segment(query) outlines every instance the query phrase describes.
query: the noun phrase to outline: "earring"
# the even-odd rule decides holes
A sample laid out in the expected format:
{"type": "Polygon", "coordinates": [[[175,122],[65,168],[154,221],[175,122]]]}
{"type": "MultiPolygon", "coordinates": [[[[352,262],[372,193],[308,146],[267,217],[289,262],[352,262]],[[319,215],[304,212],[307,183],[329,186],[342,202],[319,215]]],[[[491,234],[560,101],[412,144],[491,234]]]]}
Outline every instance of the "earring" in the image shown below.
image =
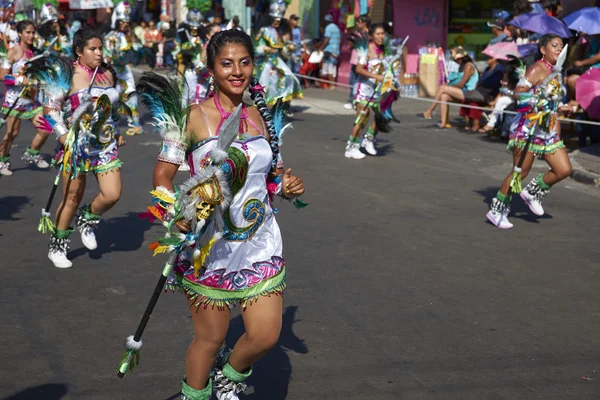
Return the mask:
{"type": "Polygon", "coordinates": [[[214,78],[211,76],[209,80],[209,93],[214,93],[215,90],[214,85],[214,78]]]}

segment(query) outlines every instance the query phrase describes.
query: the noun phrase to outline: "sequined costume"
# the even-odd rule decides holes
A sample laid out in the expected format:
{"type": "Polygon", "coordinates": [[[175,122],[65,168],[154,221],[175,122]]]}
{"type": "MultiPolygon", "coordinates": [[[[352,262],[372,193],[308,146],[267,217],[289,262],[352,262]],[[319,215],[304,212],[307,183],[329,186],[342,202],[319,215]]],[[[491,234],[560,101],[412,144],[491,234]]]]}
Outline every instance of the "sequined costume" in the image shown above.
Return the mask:
{"type": "Polygon", "coordinates": [[[21,48],[22,52],[22,56],[19,60],[11,63],[8,59],[2,62],[2,68],[10,72],[5,76],[4,83],[6,88],[2,108],[3,115],[5,115],[12,106],[15,105],[10,114],[11,117],[29,120],[42,112],[42,106],[37,100],[37,86],[24,86],[22,83],[25,64],[34,56],[34,51],[30,50],[25,50],[21,48]]]}
{"type": "Polygon", "coordinates": [[[525,148],[530,135],[534,135],[528,147],[528,152],[541,156],[554,153],[565,146],[559,135],[558,128],[558,122],[556,113],[559,103],[566,93],[561,77],[557,74],[553,73],[537,86],[533,87],[523,78],[519,86],[525,85],[531,88],[526,92],[516,93],[517,101],[517,114],[514,118],[511,128],[510,138],[508,149],[512,151],[515,147],[525,148]]]}
{"type": "Polygon", "coordinates": [[[138,99],[136,95],[129,97],[130,94],[135,91],[135,82],[132,70],[129,64],[128,53],[132,46],[126,34],[123,32],[113,30],[106,35],[104,39],[104,54],[106,61],[114,66],[117,76],[117,89],[120,94],[120,99],[128,106],[131,111],[131,116],[128,116],[128,124],[129,128],[126,134],[132,134],[141,132],[141,126],[139,118],[138,99]]]}
{"type": "Polygon", "coordinates": [[[67,36],[63,35],[58,36],[54,35],[47,39],[39,38],[38,47],[43,53],[58,56],[73,57],[73,53],[72,44],[67,36]]]}
{"type": "Polygon", "coordinates": [[[265,87],[265,100],[267,105],[271,106],[275,104],[280,97],[284,103],[295,98],[302,98],[303,96],[300,83],[284,60],[282,58],[282,54],[285,49],[284,43],[276,28],[272,26],[265,26],[260,29],[255,38],[257,42],[255,48],[256,52],[255,73],[259,80],[261,85],[265,87]],[[274,50],[273,53],[268,52],[267,48],[274,50]]]}

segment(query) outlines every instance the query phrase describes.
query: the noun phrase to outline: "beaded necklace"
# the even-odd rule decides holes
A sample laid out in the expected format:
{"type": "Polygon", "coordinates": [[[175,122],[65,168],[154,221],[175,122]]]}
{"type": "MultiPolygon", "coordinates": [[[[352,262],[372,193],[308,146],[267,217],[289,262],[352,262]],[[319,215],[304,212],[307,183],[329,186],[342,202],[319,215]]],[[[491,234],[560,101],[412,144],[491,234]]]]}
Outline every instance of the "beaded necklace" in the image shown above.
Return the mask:
{"type": "MultiPolygon", "coordinates": [[[[93,83],[97,83],[100,85],[110,85],[110,81],[104,72],[99,71],[96,77],[96,81],[93,83]]],[[[92,79],[94,73],[94,69],[92,69],[84,65],[78,60],[73,65],[78,66],[88,73],[90,80],[92,79]]]]}

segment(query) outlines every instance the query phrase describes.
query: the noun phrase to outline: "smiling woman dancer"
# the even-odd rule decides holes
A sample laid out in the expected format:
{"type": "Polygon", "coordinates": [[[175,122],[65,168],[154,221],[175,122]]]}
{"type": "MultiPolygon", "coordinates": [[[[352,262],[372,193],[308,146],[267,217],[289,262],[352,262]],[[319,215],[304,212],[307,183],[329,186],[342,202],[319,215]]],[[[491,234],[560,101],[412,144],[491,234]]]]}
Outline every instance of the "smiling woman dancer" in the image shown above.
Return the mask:
{"type": "MultiPolygon", "coordinates": [[[[214,81],[215,95],[191,107],[184,139],[165,140],[154,173],[155,190],[175,196],[173,180],[186,152],[193,179],[199,179],[219,151],[219,134],[238,136],[227,152],[227,159],[221,166],[228,182],[220,184],[229,188],[231,201],[221,216],[213,214],[202,237],[216,232],[216,239],[206,259],[190,261],[189,255],[180,256],[174,265],[174,276],[170,277],[169,284],[184,291],[190,306],[195,335],[186,355],[186,376],[182,383],[182,399],[208,400],[214,391],[218,399],[235,400],[244,387],[243,383],[252,371],[252,365],[269,351],[277,342],[282,324],[282,292],[285,286],[285,267],[281,235],[269,198],[273,193],[289,199],[299,196],[305,191],[301,178],[291,175],[291,168],[284,172],[277,145],[268,141],[276,134],[272,116],[265,106],[261,85],[253,77],[254,51],[251,38],[242,31],[230,30],[214,34],[207,47],[207,66],[214,81]],[[215,363],[229,327],[231,307],[236,304],[242,305],[242,315],[246,331],[231,351],[222,351],[215,363]],[[234,122],[233,133],[228,119],[239,106],[241,110],[239,126],[234,122]],[[257,107],[248,106],[241,100],[248,87],[257,107]]],[[[149,74],[140,79],[137,87],[147,104],[167,95],[166,91],[157,94],[157,88],[165,86],[151,83],[162,78],[149,74]]],[[[178,220],[177,227],[188,232],[194,225],[178,220]]],[[[203,191],[202,186],[180,189],[184,193],[203,191]]],[[[182,104],[175,99],[169,104],[182,104]]]]}
{"type": "Polygon", "coordinates": [[[113,207],[120,197],[121,189],[120,161],[118,157],[118,147],[125,144],[115,122],[118,117],[118,93],[114,87],[115,75],[110,67],[102,63],[103,48],[102,37],[93,31],[81,29],[74,34],[73,47],[78,60],[74,63],[55,57],[40,60],[39,65],[35,64],[29,68],[32,74],[36,74],[45,81],[46,95],[44,107],[48,129],[55,133],[59,142],[55,156],[54,165],[62,168],[63,182],[63,200],[58,207],[56,221],[50,241],[48,257],[57,268],[70,268],[72,263],[67,257],[69,237],[73,231],[70,227],[84,194],[86,182],[86,174],[93,174],[99,183],[100,192],[90,204],[82,207],[76,223],[84,246],[93,251],[97,246],[94,230],[99,221],[101,215],[113,207]],[[77,114],[86,108],[86,104],[94,103],[104,94],[103,113],[93,115],[102,122],[94,125],[95,121],[86,121],[97,129],[91,128],[90,132],[80,133],[78,140],[65,150],[65,142],[77,114]],[[98,67],[98,72],[93,82],[94,71],[98,67]]]}
{"type": "Polygon", "coordinates": [[[501,229],[508,229],[514,227],[507,218],[510,211],[511,191],[519,194],[534,214],[541,216],[545,214],[541,202],[552,186],[569,176],[572,167],[563,142],[560,137],[560,123],[557,118],[558,113],[569,114],[574,110],[572,106],[559,104],[566,92],[562,80],[562,68],[566,51],[561,38],[556,35],[544,35],[539,42],[539,48],[542,58],[528,69],[521,78],[515,90],[518,110],[512,125],[508,148],[513,153],[513,171],[505,179],[497,195],[492,201],[487,216],[488,220],[501,229]],[[548,172],[539,174],[521,191],[520,179],[528,175],[536,156],[545,160],[551,168],[548,172]]]}
{"type": "MultiPolygon", "coordinates": [[[[23,75],[25,65],[34,55],[33,43],[35,34],[35,27],[32,21],[25,20],[17,23],[17,31],[19,38],[19,43],[9,50],[7,59],[2,61],[2,67],[0,71],[0,77],[4,82],[6,88],[2,112],[6,119],[7,130],[0,144],[0,174],[8,176],[14,174],[10,169],[10,149],[15,139],[19,133],[22,120],[30,120],[36,128],[40,126],[42,115],[42,106],[35,98],[37,93],[37,85],[23,75]],[[6,115],[10,109],[10,114],[6,115]]],[[[40,168],[48,168],[49,164],[40,156],[40,150],[49,135],[39,129],[32,142],[23,155],[23,159],[40,168]]]]}

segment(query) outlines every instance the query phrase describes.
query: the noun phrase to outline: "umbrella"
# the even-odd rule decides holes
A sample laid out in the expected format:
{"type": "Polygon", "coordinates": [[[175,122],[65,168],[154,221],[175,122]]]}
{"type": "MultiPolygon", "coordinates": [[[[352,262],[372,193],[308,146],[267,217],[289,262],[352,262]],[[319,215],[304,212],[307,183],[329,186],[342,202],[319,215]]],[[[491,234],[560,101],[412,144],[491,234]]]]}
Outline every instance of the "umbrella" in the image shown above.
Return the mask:
{"type": "Polygon", "coordinates": [[[583,8],[588,7],[599,6],[600,4],[597,0],[561,0],[562,11],[560,16],[561,18],[583,8]]]}
{"type": "Polygon", "coordinates": [[[594,119],[600,119],[600,68],[591,68],[586,72],[577,80],[576,87],[576,100],[587,112],[590,117],[594,119]]]}
{"type": "Polygon", "coordinates": [[[558,19],[541,13],[529,13],[520,15],[508,22],[508,24],[515,26],[519,28],[543,35],[546,34],[555,34],[567,39],[572,36],[572,34],[564,23],[558,19]]]}
{"type": "Polygon", "coordinates": [[[482,53],[496,59],[501,60],[507,60],[511,57],[508,56],[520,57],[518,46],[515,42],[500,42],[488,46],[484,49],[482,53]]]}
{"type": "Polygon", "coordinates": [[[538,45],[535,43],[526,43],[528,44],[518,45],[518,50],[521,57],[526,57],[530,55],[535,54],[538,50],[538,45]]]}
{"type": "Polygon", "coordinates": [[[588,7],[574,12],[565,17],[564,21],[570,29],[590,35],[600,34],[600,7],[588,7]]]}

